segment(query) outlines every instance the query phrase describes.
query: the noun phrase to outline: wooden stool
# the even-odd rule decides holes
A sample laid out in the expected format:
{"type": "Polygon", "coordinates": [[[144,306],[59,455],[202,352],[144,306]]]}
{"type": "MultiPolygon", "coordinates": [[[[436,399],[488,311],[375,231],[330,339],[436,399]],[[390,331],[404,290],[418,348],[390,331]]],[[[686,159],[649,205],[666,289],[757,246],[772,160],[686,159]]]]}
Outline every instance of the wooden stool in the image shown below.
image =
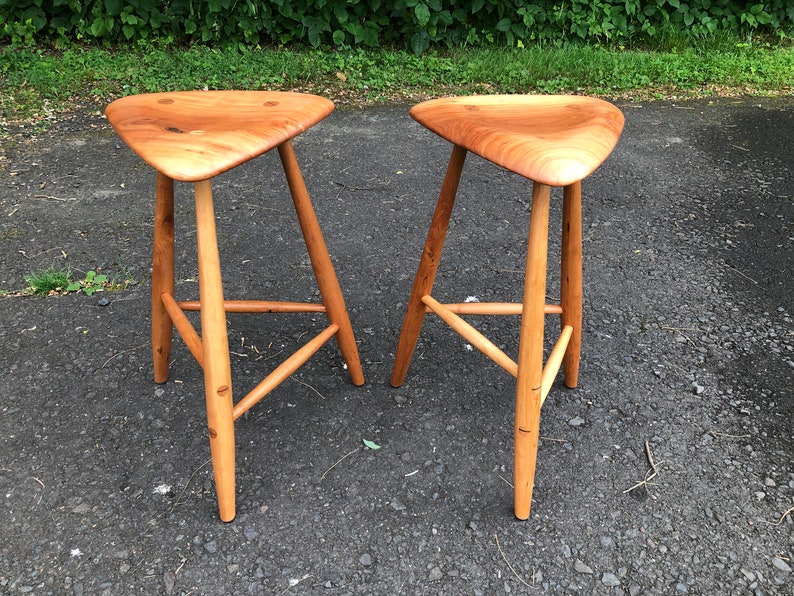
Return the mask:
{"type": "Polygon", "coordinates": [[[354,385],[362,385],[364,380],[353,332],[339,284],[297,162],[290,139],[325,118],[333,109],[332,101],[308,94],[248,91],[201,91],[136,95],[120,99],[108,105],[106,116],[119,135],[141,158],[157,170],[152,279],[152,341],[155,383],[167,382],[173,327],[177,329],[190,351],[203,368],[210,443],[221,520],[230,521],[235,517],[235,466],[234,421],[286,379],[330,339],[335,336],[354,385]],[[272,301],[224,300],[212,196],[211,178],[264,153],[273,148],[278,150],[323,302],[318,304],[272,301]],[[233,402],[226,320],[226,312],[245,313],[326,312],[330,325],[275,369],[241,401],[233,402]],[[176,301],[174,297],[174,180],[194,183],[200,301],[176,301]],[[201,339],[183,311],[200,311],[201,339]]]}
{"type": "Polygon", "coordinates": [[[599,99],[571,96],[481,96],[431,100],[413,107],[409,113],[416,121],[453,144],[453,150],[408,303],[390,382],[397,388],[404,381],[426,312],[433,312],[470,343],[517,379],[514,431],[514,511],[517,518],[526,520],[530,510],[538,440],[540,408],[562,364],[567,387],[577,386],[582,326],[582,255],[581,180],[594,171],[610,154],[622,132],[623,116],[616,107],[599,99]],[[532,201],[523,303],[478,303],[440,304],[431,294],[464,162],[468,151],[533,181],[532,201]],[[545,304],[550,186],[564,186],[563,199],[560,304],[545,304]],[[508,315],[521,315],[518,361],[515,362],[459,315],[508,315]],[[561,333],[544,366],[543,355],[545,313],[561,315],[561,333]]]}

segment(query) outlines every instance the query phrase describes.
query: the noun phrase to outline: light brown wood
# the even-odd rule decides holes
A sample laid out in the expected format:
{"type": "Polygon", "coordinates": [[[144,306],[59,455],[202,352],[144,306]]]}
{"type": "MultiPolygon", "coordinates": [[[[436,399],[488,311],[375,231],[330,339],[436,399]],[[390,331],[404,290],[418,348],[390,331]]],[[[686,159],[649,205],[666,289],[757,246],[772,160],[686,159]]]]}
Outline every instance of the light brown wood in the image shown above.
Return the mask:
{"type": "Polygon", "coordinates": [[[624,119],[618,108],[604,101],[586,97],[509,95],[503,96],[459,97],[427,101],[410,109],[411,116],[430,130],[451,142],[454,148],[409,299],[390,381],[395,388],[403,383],[426,312],[432,312],[481,351],[517,377],[514,429],[514,514],[520,519],[528,518],[531,506],[538,442],[540,410],[561,367],[568,387],[577,386],[582,328],[582,243],[581,180],[592,172],[609,156],[619,137],[624,119]],[[465,155],[469,151],[533,181],[533,190],[523,303],[439,303],[431,294],[465,155]],[[545,304],[550,186],[564,186],[563,200],[560,304],[545,304]],[[503,315],[522,314],[517,364],[459,315],[503,315]],[[544,366],[544,315],[560,314],[562,330],[544,366]]]}
{"type": "Polygon", "coordinates": [[[392,386],[399,387],[404,381],[425,316],[425,306],[422,300],[424,296],[431,294],[445,239],[467,152],[465,148],[455,145],[453,149],[445,178],[442,186],[408,302],[397,349],[390,382],[392,386]]]}
{"type": "Polygon", "coordinates": [[[524,307],[521,319],[518,362],[518,371],[514,428],[514,514],[519,519],[526,519],[529,515],[533,489],[539,431],[540,401],[542,386],[543,363],[544,319],[550,190],[546,184],[534,183],[533,189],[523,302],[524,307]]]}
{"type": "Polygon", "coordinates": [[[280,145],[325,118],[334,109],[331,100],[309,94],[263,91],[185,91],[128,96],[112,102],[105,111],[108,120],[119,135],[143,160],[172,179],[191,182],[211,178],[280,145]]]}
{"type": "MultiPolygon", "coordinates": [[[[327,312],[324,304],[296,302],[270,301],[250,300],[224,300],[224,308],[227,313],[317,313],[327,312]]],[[[180,301],[175,303],[182,311],[200,311],[201,301],[189,300],[187,301],[180,301]]]]}
{"type": "Polygon", "coordinates": [[[543,372],[542,376],[540,404],[542,406],[546,399],[563,361],[564,355],[572,336],[573,328],[569,325],[565,325],[562,330],[559,337],[543,368],[543,372]]]}
{"type": "Polygon", "coordinates": [[[339,328],[336,334],[337,343],[348,367],[348,372],[354,385],[361,386],[364,382],[364,378],[354,334],[345,303],[324,239],[295,156],[291,142],[284,142],[278,149],[313,269],[329,320],[339,328]]]}
{"type": "Polygon", "coordinates": [[[560,321],[561,329],[570,326],[572,331],[563,362],[563,373],[565,385],[570,388],[577,387],[581,344],[583,318],[582,313],[582,227],[581,182],[576,182],[564,188],[563,197],[561,267],[561,305],[562,309],[560,321]]]}
{"type": "Polygon", "coordinates": [[[428,295],[423,297],[423,302],[451,328],[465,339],[474,347],[514,377],[517,377],[517,364],[492,342],[473,326],[445,307],[428,295]]]}
{"type": "Polygon", "coordinates": [[[364,382],[357,346],[341,290],[291,144],[290,139],[326,117],[333,109],[333,103],[325,98],[305,94],[262,91],[189,91],[131,96],[113,102],[106,110],[107,118],[122,139],[145,161],[158,171],[153,255],[152,294],[152,341],[156,382],[166,382],[174,327],[178,330],[189,350],[203,368],[210,444],[221,520],[228,521],[235,517],[235,469],[234,420],[290,375],[324,344],[335,336],[354,385],[364,382]],[[322,298],[322,304],[259,300],[224,300],[211,187],[212,177],[277,147],[322,298]],[[234,408],[227,332],[225,313],[326,313],[331,324],[269,375],[234,408]],[[200,300],[175,301],[174,293],[174,180],[193,182],[195,191],[200,300]],[[183,312],[200,311],[201,336],[183,312]]]}
{"type": "Polygon", "coordinates": [[[233,396],[221,274],[212,197],[211,182],[206,180],[194,183],[196,208],[199,287],[201,305],[201,329],[204,367],[204,378],[210,445],[221,521],[231,521],[235,516],[235,451],[233,417],[233,396]]]}
{"type": "MultiPolygon", "coordinates": [[[[451,312],[460,315],[472,315],[511,316],[520,315],[524,309],[522,303],[486,302],[469,302],[467,303],[446,303],[441,305],[451,312]]],[[[546,304],[544,314],[562,314],[562,308],[560,305],[550,304],[546,304]]],[[[429,306],[425,312],[430,311],[429,306]]]]}
{"type": "Polygon", "coordinates": [[[234,406],[233,415],[235,421],[257,403],[271,392],[291,375],[338,332],[338,326],[333,323],[295,352],[275,369],[262,381],[234,406]]]}
{"type": "Polygon", "coordinates": [[[172,322],[160,299],[161,293],[173,294],[174,288],[174,185],[173,180],[158,172],[156,184],[154,229],[152,269],[151,326],[154,379],[156,383],[165,383],[168,379],[173,330],[172,322]]]}
{"type": "Polygon", "coordinates": [[[203,368],[204,364],[203,349],[200,337],[190,321],[184,314],[183,310],[170,294],[163,293],[160,298],[183,341],[199,365],[203,368]]]}
{"type": "Polygon", "coordinates": [[[613,105],[597,98],[568,96],[490,95],[435,99],[416,105],[410,111],[411,116],[423,125],[443,138],[501,166],[532,180],[553,186],[565,186],[583,179],[591,173],[608,157],[618,140],[624,121],[622,113],[613,105]]]}

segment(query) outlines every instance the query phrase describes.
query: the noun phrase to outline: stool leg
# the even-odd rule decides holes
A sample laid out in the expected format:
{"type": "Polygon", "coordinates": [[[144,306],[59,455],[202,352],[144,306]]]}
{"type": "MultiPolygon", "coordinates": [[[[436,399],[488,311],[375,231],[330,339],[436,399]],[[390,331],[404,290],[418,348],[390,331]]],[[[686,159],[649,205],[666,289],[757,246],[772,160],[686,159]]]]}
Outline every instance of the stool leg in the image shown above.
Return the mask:
{"type": "Polygon", "coordinates": [[[229,352],[218,247],[212,198],[211,182],[207,180],[194,183],[196,206],[198,259],[204,379],[210,444],[221,520],[230,521],[235,517],[235,453],[233,419],[232,411],[233,407],[229,352]]]}
{"type": "Polygon", "coordinates": [[[561,275],[561,304],[562,308],[561,326],[572,325],[573,332],[567,347],[563,361],[564,381],[567,387],[572,388],[577,387],[582,333],[582,225],[581,182],[577,182],[564,188],[563,197],[561,275]]]}
{"type": "Polygon", "coordinates": [[[330,322],[338,325],[339,329],[336,335],[338,346],[347,365],[349,374],[354,385],[363,385],[364,378],[354,334],[342,293],[317,219],[291,143],[287,141],[278,147],[279,154],[285,173],[320,293],[330,322]]]}
{"type": "Polygon", "coordinates": [[[462,146],[454,145],[450,160],[432,220],[406,309],[390,381],[392,386],[399,387],[404,381],[418,338],[423,323],[426,310],[422,298],[431,293],[440,259],[467,152],[462,146]]]}
{"type": "Polygon", "coordinates": [[[155,206],[152,270],[152,307],[151,324],[154,377],[155,383],[164,383],[168,380],[170,356],[173,333],[173,324],[161,300],[161,295],[165,293],[173,295],[174,291],[174,181],[158,171],[157,176],[155,206]]]}
{"type": "Polygon", "coordinates": [[[526,519],[530,512],[538,443],[543,359],[544,323],[550,189],[544,184],[534,183],[531,210],[519,348],[514,438],[514,513],[517,518],[526,519]]]}

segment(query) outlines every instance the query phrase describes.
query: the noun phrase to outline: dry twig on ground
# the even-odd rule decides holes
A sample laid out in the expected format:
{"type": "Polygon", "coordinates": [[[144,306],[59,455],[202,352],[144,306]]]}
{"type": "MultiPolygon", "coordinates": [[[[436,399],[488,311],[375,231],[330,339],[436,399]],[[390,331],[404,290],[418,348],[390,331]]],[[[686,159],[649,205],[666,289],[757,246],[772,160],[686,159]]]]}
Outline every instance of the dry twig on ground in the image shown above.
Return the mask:
{"type": "Polygon", "coordinates": [[[665,462],[660,462],[657,464],[654,460],[648,441],[646,440],[644,444],[645,448],[646,456],[651,467],[646,474],[645,479],[637,483],[631,487],[623,491],[624,495],[644,485],[646,489],[651,480],[657,476],[659,471],[658,466],[665,462]]]}

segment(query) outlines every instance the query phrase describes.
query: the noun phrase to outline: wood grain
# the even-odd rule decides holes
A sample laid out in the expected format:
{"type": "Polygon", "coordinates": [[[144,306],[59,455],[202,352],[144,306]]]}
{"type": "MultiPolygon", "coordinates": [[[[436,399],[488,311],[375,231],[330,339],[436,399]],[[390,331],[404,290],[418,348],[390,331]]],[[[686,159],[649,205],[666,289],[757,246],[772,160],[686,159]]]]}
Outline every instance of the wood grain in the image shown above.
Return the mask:
{"type": "Polygon", "coordinates": [[[411,116],[425,127],[447,140],[499,165],[534,181],[553,186],[566,186],[587,177],[608,157],[616,144],[622,130],[624,119],[619,109],[608,102],[595,98],[576,96],[495,95],[446,98],[427,101],[413,107],[410,111],[411,116]]]}
{"type": "Polygon", "coordinates": [[[168,177],[182,181],[195,181],[207,179],[228,170],[285,142],[323,119],[333,110],[333,103],[328,99],[308,94],[262,91],[187,91],[129,96],[115,101],[105,109],[108,120],[119,135],[143,160],[168,177]]]}

